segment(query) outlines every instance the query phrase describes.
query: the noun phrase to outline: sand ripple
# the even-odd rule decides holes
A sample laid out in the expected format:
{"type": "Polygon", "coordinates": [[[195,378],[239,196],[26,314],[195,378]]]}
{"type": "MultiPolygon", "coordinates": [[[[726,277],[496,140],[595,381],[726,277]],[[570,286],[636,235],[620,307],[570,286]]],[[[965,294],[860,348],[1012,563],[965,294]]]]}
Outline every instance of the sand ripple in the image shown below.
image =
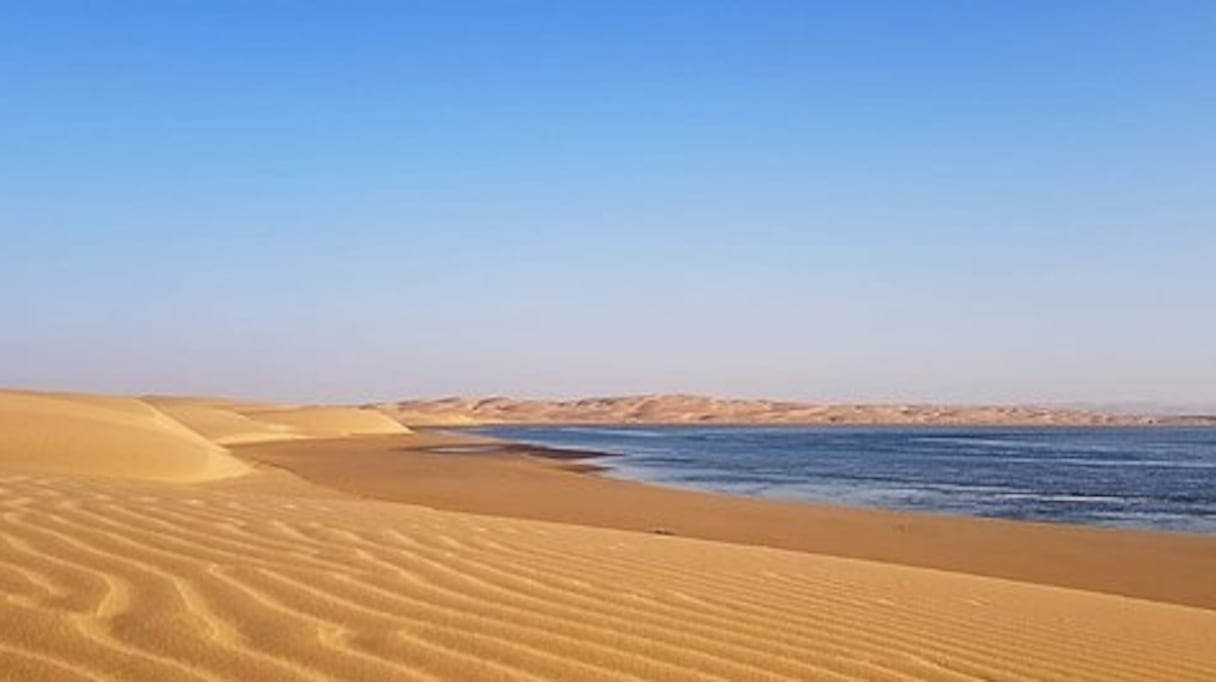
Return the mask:
{"type": "Polygon", "coordinates": [[[0,478],[0,677],[25,680],[368,680],[620,680],[1216,680],[1216,612],[948,573],[660,536],[445,512],[342,498],[228,491],[174,484],[16,476],[0,478]]]}

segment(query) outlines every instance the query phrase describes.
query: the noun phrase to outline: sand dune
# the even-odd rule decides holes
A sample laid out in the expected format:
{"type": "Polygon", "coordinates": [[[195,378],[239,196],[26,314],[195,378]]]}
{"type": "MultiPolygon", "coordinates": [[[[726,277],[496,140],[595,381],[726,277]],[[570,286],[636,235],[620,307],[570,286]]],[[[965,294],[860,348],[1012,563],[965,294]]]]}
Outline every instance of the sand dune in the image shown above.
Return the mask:
{"type": "Polygon", "coordinates": [[[393,428],[359,410],[254,410],[221,403],[0,392],[0,596],[0,680],[943,680],[1216,680],[1216,611],[993,578],[664,535],[445,511],[365,499],[301,481],[283,470],[245,467],[219,442],[273,432],[293,436],[393,428]]]}
{"type": "Polygon", "coordinates": [[[101,476],[172,481],[192,481],[240,475],[249,468],[220,447],[143,401],[113,397],[21,392],[0,392],[0,471],[7,473],[69,474],[79,476],[101,476]]]}
{"type": "Polygon", "coordinates": [[[224,447],[232,444],[304,438],[327,438],[366,434],[406,434],[409,430],[378,410],[337,407],[276,407],[209,399],[131,398],[83,394],[0,391],[0,472],[43,473],[159,480],[188,481],[243,475],[249,468],[224,447]]]}
{"type": "Polygon", "coordinates": [[[735,400],[693,395],[644,395],[556,401],[525,400],[506,398],[449,398],[433,400],[408,400],[376,406],[406,424],[420,426],[444,426],[482,424],[890,424],[1078,425],[1130,425],[1164,423],[1209,423],[1200,418],[1173,418],[1102,414],[1088,411],[1007,406],[910,405],[821,405],[765,400],[735,400]]]}

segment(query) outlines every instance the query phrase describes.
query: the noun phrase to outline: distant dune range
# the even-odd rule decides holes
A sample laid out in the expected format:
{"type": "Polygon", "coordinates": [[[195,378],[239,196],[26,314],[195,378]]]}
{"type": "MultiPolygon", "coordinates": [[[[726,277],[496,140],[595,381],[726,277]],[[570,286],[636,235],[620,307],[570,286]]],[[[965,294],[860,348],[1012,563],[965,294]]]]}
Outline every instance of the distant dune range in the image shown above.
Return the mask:
{"type": "Polygon", "coordinates": [[[1105,413],[1076,409],[1057,409],[1013,406],[889,405],[822,405],[766,400],[735,400],[693,395],[645,395],[641,396],[600,397],[571,400],[528,400],[503,397],[411,400],[375,405],[407,424],[442,426],[502,424],[794,424],[817,425],[835,424],[946,425],[1052,425],[1072,426],[1177,424],[1216,425],[1216,417],[1144,416],[1105,413]]]}
{"type": "MultiPolygon", "coordinates": [[[[426,441],[377,409],[282,406],[196,398],[132,398],[4,391],[0,393],[0,673],[0,680],[835,680],[1216,680],[1216,614],[1213,610],[951,572],[639,532],[448,511],[370,499],[341,490],[342,468],[309,481],[245,454],[288,444],[309,444],[306,453],[336,452],[329,444],[426,441]]],[[[468,466],[489,454],[452,454],[468,466]]],[[[581,474],[550,468],[552,480],[581,474]]],[[[407,449],[382,455],[411,457],[407,449]]]]}

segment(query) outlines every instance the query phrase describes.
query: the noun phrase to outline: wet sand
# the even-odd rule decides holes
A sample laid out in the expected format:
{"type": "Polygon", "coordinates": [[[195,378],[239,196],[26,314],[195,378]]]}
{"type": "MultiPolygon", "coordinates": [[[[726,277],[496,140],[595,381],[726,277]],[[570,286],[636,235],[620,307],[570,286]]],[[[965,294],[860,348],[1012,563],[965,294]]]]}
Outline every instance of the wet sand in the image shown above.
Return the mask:
{"type": "Polygon", "coordinates": [[[301,441],[245,445],[235,451],[246,459],[285,468],[312,482],[371,498],[417,504],[439,509],[657,533],[870,560],[1094,591],[1206,608],[1216,607],[1216,537],[955,517],[793,503],[690,492],[591,475],[599,467],[584,460],[582,453],[515,445],[480,451],[475,448],[494,448],[494,440],[471,435],[431,431],[404,437],[367,437],[337,441],[301,441]]]}

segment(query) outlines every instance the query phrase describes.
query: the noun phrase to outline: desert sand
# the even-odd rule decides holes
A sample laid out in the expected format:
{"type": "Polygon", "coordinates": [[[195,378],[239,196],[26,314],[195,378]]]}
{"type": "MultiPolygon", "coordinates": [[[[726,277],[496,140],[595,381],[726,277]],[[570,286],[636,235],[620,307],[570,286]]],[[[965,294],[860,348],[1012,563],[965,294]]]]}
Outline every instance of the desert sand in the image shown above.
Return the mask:
{"type": "Polygon", "coordinates": [[[408,400],[374,406],[410,425],[452,426],[506,424],[760,424],[949,425],[1040,426],[1151,425],[1155,424],[1216,425],[1216,417],[1176,417],[1119,415],[1080,410],[1010,406],[898,404],[894,405],[813,404],[767,400],[726,399],[694,395],[643,395],[586,398],[574,400],[531,400],[502,397],[408,400]]]}
{"type": "MultiPolygon", "coordinates": [[[[400,441],[415,446],[439,443],[428,434],[411,434],[356,408],[311,410],[224,401],[120,398],[4,392],[0,399],[0,678],[19,680],[399,680],[1147,680],[1216,679],[1216,610],[991,576],[707,539],[448,510],[373,498],[356,490],[366,460],[306,479],[251,455],[291,444],[283,458],[334,450],[333,443],[400,441]]],[[[580,478],[559,462],[537,463],[520,455],[515,465],[568,481],[580,478]]],[[[495,461],[488,453],[430,453],[482,466],[495,461]]],[[[615,506],[636,506],[621,492],[615,506]]]]}

